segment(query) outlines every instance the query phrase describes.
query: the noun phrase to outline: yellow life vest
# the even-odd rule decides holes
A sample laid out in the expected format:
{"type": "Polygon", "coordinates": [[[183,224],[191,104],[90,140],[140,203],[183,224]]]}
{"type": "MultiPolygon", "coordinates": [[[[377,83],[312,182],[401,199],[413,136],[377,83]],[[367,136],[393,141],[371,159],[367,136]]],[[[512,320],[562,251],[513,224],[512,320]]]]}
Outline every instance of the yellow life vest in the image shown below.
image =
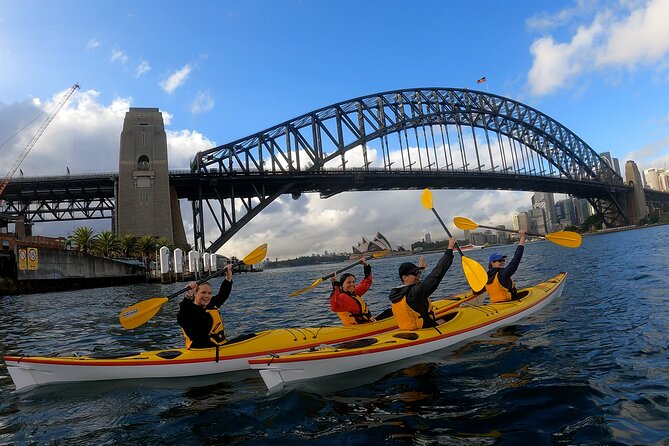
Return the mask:
{"type": "Polygon", "coordinates": [[[361,310],[361,314],[354,314],[350,312],[336,312],[344,325],[354,325],[371,321],[371,314],[367,305],[362,299],[362,298],[356,295],[347,295],[356,300],[360,306],[361,310]]]}
{"type": "MultiPolygon", "coordinates": [[[[424,317],[418,312],[411,308],[406,299],[406,296],[402,296],[400,300],[392,303],[391,307],[399,328],[405,330],[416,330],[424,327],[425,323],[424,317]]],[[[429,311],[428,315],[434,315],[432,304],[430,299],[428,299],[429,311]]]]}
{"type": "MultiPolygon", "coordinates": [[[[496,273],[491,283],[486,284],[486,290],[490,297],[490,302],[495,303],[504,302],[512,300],[512,292],[501,284],[499,281],[499,273],[496,273]]],[[[512,289],[515,289],[515,284],[511,278],[512,284],[512,289]]]]}
{"type": "MultiPolygon", "coordinates": [[[[214,308],[215,309],[206,309],[207,313],[209,313],[213,320],[213,324],[209,333],[211,335],[220,333],[224,331],[224,327],[222,319],[219,310],[214,308]]],[[[182,332],[185,338],[186,342],[186,348],[189,350],[192,344],[192,340],[188,336],[182,327],[182,332]]],[[[222,346],[227,340],[224,339],[218,343],[213,340],[210,341],[222,346]]]]}

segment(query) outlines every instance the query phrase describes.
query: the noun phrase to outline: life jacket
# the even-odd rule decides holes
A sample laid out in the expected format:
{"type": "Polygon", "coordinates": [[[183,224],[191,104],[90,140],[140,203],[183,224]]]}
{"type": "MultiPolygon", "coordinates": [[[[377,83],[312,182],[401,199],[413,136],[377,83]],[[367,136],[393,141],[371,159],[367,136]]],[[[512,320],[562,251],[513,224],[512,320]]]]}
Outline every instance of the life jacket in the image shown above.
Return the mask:
{"type": "Polygon", "coordinates": [[[360,307],[360,312],[356,314],[351,312],[336,312],[344,325],[353,325],[367,323],[372,321],[371,314],[367,305],[360,296],[352,294],[344,293],[355,300],[360,307]]]}
{"type": "Polygon", "coordinates": [[[499,281],[499,272],[494,274],[492,279],[487,283],[485,288],[489,295],[492,303],[506,302],[507,301],[513,300],[516,294],[516,289],[515,284],[511,278],[512,286],[510,290],[503,286],[499,281]]]}
{"type": "MultiPolygon", "coordinates": [[[[220,333],[219,337],[222,341],[216,342],[214,339],[210,339],[214,344],[221,345],[226,342],[224,334],[224,327],[222,319],[219,311],[215,308],[211,309],[206,310],[212,318],[213,322],[209,335],[215,335],[220,333]]],[[[186,342],[186,348],[189,350],[192,344],[192,340],[188,336],[182,327],[182,332],[185,338],[186,342]]]]}
{"type": "Polygon", "coordinates": [[[432,327],[436,325],[435,321],[435,317],[432,304],[430,299],[427,300],[429,309],[426,315],[422,315],[413,309],[407,302],[406,295],[403,295],[401,299],[391,304],[392,311],[396,319],[399,328],[405,330],[416,330],[421,328],[432,327]]]}

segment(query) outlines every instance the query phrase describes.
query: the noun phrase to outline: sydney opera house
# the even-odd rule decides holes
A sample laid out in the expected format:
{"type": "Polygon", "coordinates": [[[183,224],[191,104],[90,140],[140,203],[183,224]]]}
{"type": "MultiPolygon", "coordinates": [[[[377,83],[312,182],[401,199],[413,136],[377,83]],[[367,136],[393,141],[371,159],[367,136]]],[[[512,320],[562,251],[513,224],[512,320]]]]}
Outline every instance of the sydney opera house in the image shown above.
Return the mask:
{"type": "Polygon", "coordinates": [[[398,245],[394,242],[389,241],[386,237],[379,232],[377,232],[376,236],[370,241],[363,237],[361,241],[357,245],[352,247],[353,255],[360,255],[382,251],[386,250],[393,251],[407,251],[407,249],[402,246],[398,245]]]}

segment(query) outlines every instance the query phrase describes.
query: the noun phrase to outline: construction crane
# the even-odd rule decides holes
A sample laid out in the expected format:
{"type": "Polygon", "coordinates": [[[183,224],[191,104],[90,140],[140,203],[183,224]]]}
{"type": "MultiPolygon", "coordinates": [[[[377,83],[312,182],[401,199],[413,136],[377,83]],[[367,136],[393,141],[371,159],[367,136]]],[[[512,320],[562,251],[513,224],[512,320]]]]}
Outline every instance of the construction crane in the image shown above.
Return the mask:
{"type": "Polygon", "coordinates": [[[6,187],[17,170],[32,148],[60,110],[79,87],[79,85],[75,83],[58,102],[53,111],[48,116],[17,159],[0,183],[0,197],[1,197],[6,187]]]}

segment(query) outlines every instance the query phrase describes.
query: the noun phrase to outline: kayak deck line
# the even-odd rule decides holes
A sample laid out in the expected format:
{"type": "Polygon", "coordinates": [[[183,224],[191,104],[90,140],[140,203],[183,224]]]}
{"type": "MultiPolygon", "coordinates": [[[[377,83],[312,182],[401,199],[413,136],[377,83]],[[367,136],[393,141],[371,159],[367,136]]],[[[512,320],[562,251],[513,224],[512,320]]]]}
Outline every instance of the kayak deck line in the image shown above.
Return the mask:
{"type": "MultiPolygon", "coordinates": [[[[526,311],[541,303],[553,295],[557,287],[553,287],[553,289],[541,299],[536,301],[513,312],[504,314],[489,321],[458,330],[445,333],[426,339],[408,339],[404,336],[413,332],[402,331],[392,336],[399,341],[385,341],[384,343],[400,342],[400,343],[381,348],[355,349],[355,351],[350,351],[344,347],[332,346],[336,350],[332,351],[327,351],[320,355],[315,352],[310,354],[310,360],[337,358],[362,355],[372,352],[379,352],[387,350],[392,350],[405,347],[406,344],[417,345],[436,341],[442,339],[452,337],[479,329],[504,320],[526,311]],[[338,353],[337,349],[344,350],[338,353]]],[[[254,359],[249,360],[249,364],[280,363],[286,363],[304,361],[303,358],[289,356],[280,357],[272,357],[268,362],[266,358],[254,359]]],[[[456,322],[462,317],[459,309],[454,309],[455,317],[436,327],[430,327],[437,329],[451,321],[456,322]]],[[[515,306],[519,306],[513,303],[518,301],[502,302],[494,305],[515,306]]],[[[376,347],[381,344],[375,343],[370,345],[376,347]]],[[[480,309],[476,307],[470,307],[468,308],[480,309]]]]}
{"type": "MultiPolygon", "coordinates": [[[[98,359],[87,356],[53,357],[39,357],[7,355],[3,357],[5,362],[14,362],[18,364],[24,362],[38,364],[68,365],[87,366],[137,366],[183,364],[192,364],[205,362],[216,361],[216,347],[200,349],[172,349],[181,353],[188,352],[211,351],[211,356],[189,359],[164,358],[156,359],[144,355],[117,356],[113,359],[98,359]]],[[[268,350],[256,350],[238,354],[220,354],[220,349],[227,345],[223,344],[219,349],[219,356],[218,361],[256,357],[264,355],[275,355],[294,351],[295,347],[290,346],[268,350]]],[[[374,336],[397,328],[390,327],[376,330],[365,333],[364,337],[374,336]]],[[[337,344],[360,339],[360,334],[337,339],[337,344]]],[[[301,350],[305,350],[322,345],[322,341],[298,346],[301,350]]],[[[286,330],[306,331],[313,328],[291,328],[277,329],[286,330]]],[[[314,328],[316,334],[312,334],[314,339],[318,339],[318,331],[325,327],[314,328]]],[[[250,339],[254,339],[268,332],[260,332],[250,339]]],[[[353,326],[335,327],[343,331],[353,326]]],[[[450,308],[443,308],[441,312],[450,311],[450,308]]],[[[294,342],[298,342],[299,338],[295,337],[294,342]]],[[[458,299],[464,302],[470,299],[458,299]]],[[[244,341],[235,344],[243,344],[244,341]]],[[[301,339],[306,340],[307,336],[301,339]]]]}
{"type": "MultiPolygon", "coordinates": [[[[249,359],[286,354],[315,348],[321,345],[349,342],[372,336],[376,336],[398,329],[393,317],[371,323],[349,326],[294,327],[267,330],[252,334],[242,339],[234,338],[218,347],[218,361],[215,347],[200,349],[173,348],[169,349],[107,356],[31,356],[7,355],[3,358],[17,390],[53,383],[154,378],[166,378],[221,374],[230,372],[250,370],[249,359]]],[[[471,291],[435,300],[437,316],[477,297],[471,291]]]]}
{"type": "Polygon", "coordinates": [[[372,337],[362,338],[350,345],[333,343],[324,345],[319,348],[282,355],[252,359],[248,361],[252,369],[258,370],[267,388],[271,390],[290,383],[329,377],[393,363],[431,353],[448,347],[521,320],[541,310],[560,296],[564,287],[567,274],[563,272],[555,277],[521,290],[525,295],[518,300],[480,306],[472,306],[462,305],[445,313],[446,321],[436,327],[409,331],[400,329],[372,337]]]}

